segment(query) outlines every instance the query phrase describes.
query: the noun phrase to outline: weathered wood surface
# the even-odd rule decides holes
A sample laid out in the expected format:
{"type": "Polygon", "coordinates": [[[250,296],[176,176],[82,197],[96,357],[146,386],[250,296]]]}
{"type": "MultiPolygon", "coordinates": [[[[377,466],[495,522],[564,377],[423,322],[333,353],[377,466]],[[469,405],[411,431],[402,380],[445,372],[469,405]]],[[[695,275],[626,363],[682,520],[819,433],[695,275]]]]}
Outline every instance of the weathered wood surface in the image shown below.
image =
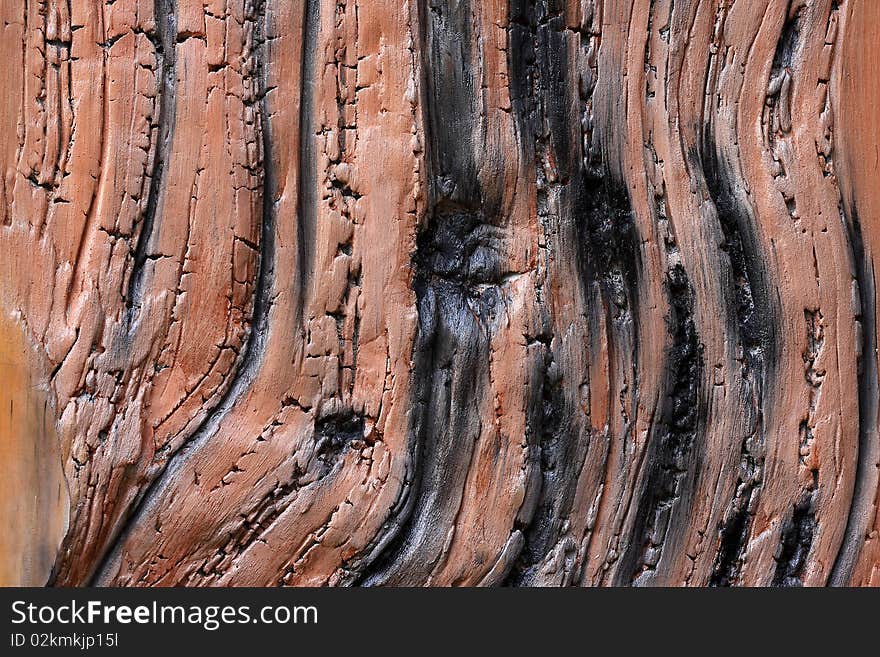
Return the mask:
{"type": "Polygon", "coordinates": [[[874,267],[880,254],[880,155],[880,2],[859,0],[3,0],[0,46],[0,369],[0,453],[3,457],[1,583],[152,585],[842,585],[880,585],[877,293],[874,267]]]}

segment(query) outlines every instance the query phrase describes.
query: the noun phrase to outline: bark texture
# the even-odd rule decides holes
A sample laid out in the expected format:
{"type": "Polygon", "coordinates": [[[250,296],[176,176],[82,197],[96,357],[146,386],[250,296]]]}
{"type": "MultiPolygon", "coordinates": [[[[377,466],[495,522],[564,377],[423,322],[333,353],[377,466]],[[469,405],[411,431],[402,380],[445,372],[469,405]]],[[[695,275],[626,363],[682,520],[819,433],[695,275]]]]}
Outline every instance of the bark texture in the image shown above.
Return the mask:
{"type": "Polygon", "coordinates": [[[877,262],[880,257],[880,38],[880,2],[858,0],[3,0],[0,42],[0,454],[3,460],[0,582],[70,585],[880,585],[877,262]]]}

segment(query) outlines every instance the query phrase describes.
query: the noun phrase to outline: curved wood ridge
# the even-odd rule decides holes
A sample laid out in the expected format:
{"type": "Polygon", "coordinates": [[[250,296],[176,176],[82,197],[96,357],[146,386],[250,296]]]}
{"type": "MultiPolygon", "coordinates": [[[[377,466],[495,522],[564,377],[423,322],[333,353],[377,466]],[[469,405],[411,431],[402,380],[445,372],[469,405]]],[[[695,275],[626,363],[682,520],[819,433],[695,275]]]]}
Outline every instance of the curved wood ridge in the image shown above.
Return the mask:
{"type": "Polygon", "coordinates": [[[880,459],[876,258],[880,257],[880,84],[875,73],[880,2],[856,0],[16,0],[2,3],[0,139],[0,360],[8,382],[0,400],[0,451],[22,494],[4,484],[2,528],[0,572],[4,582],[46,581],[56,585],[880,585],[880,459]]]}

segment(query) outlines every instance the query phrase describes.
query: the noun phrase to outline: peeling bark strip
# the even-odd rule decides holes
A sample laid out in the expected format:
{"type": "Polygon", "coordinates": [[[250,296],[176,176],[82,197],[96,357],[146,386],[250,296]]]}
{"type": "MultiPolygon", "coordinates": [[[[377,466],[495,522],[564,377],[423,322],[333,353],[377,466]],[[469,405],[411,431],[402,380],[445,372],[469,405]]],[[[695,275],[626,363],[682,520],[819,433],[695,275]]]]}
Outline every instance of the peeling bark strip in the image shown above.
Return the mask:
{"type": "Polygon", "coordinates": [[[661,407],[661,414],[655,421],[648,454],[649,472],[639,499],[638,513],[633,532],[634,538],[624,556],[633,580],[643,577],[657,566],[667,543],[673,543],[679,526],[679,514],[686,514],[698,465],[699,446],[694,445],[699,434],[699,419],[704,413],[700,403],[700,388],[703,363],[701,350],[693,319],[694,294],[682,265],[676,265],[667,273],[667,291],[671,313],[668,320],[671,343],[666,359],[666,398],[661,407]]]}
{"type": "Polygon", "coordinates": [[[880,585],[880,412],[876,259],[880,253],[879,83],[874,72],[880,3],[863,0],[478,0],[225,0],[18,0],[2,3],[0,151],[0,365],[10,382],[1,398],[0,446],[9,481],[1,501],[0,579],[5,583],[149,585],[602,585],[777,586],[880,585]]]}

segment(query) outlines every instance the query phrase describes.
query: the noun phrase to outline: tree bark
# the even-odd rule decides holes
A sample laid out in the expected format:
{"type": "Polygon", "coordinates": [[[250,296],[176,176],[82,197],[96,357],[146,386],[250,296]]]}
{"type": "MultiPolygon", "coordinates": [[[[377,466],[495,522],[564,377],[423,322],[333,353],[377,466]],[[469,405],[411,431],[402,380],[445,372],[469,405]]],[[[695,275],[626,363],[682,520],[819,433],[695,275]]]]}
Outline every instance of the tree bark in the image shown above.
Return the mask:
{"type": "Polygon", "coordinates": [[[0,129],[0,392],[2,456],[0,583],[72,585],[616,585],[763,586],[880,585],[877,297],[875,263],[880,255],[880,85],[876,73],[880,4],[871,0],[95,0],[11,0],[2,2],[0,129]]]}

